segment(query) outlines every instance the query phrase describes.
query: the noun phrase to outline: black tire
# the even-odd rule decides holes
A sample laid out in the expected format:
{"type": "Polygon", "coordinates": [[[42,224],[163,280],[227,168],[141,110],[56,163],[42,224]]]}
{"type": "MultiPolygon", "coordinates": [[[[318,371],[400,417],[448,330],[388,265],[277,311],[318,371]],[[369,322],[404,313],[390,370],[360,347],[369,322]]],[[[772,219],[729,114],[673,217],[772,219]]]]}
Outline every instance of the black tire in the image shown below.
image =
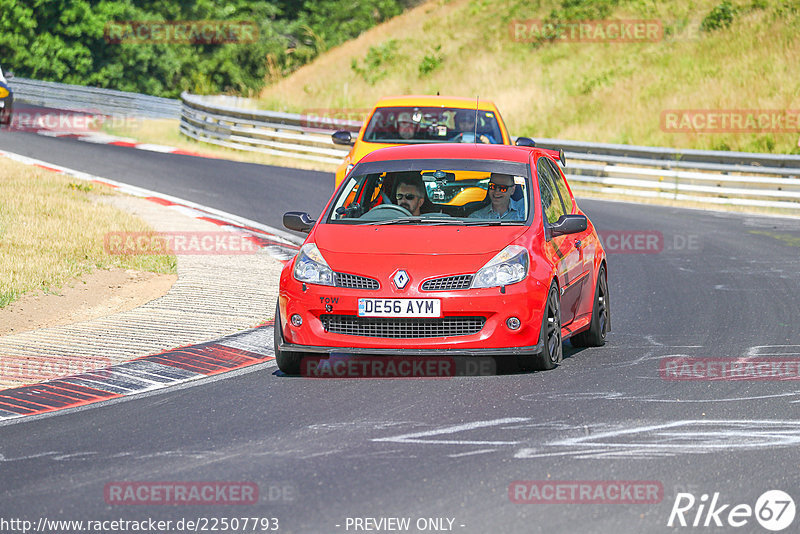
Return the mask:
{"type": "Polygon", "coordinates": [[[274,350],[277,364],[280,371],[287,375],[299,375],[301,370],[301,360],[304,353],[281,351],[279,348],[279,343],[283,338],[282,330],[280,320],[280,313],[279,308],[276,304],[276,310],[274,324],[274,350]]]}
{"type": "Polygon", "coordinates": [[[6,101],[5,107],[0,112],[0,123],[10,128],[13,116],[13,100],[11,101],[6,101]]]}
{"type": "Polygon", "coordinates": [[[539,340],[543,345],[542,351],[534,356],[518,356],[518,365],[523,371],[542,370],[549,370],[554,368],[563,360],[563,349],[561,335],[560,306],[560,296],[557,286],[554,281],[551,285],[545,305],[539,340]]]}
{"type": "Polygon", "coordinates": [[[600,266],[594,297],[592,316],[589,329],[571,337],[570,340],[574,347],[596,347],[603,346],[606,341],[606,336],[610,323],[610,315],[607,278],[604,266],[600,266]]]}

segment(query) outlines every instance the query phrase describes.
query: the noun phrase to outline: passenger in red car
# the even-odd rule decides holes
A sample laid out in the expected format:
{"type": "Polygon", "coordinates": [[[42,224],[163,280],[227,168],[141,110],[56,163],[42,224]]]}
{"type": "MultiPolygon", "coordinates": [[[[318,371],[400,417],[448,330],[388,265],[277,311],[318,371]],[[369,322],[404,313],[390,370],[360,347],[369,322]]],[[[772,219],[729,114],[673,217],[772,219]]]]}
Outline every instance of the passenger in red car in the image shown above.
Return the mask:
{"type": "Polygon", "coordinates": [[[483,207],[470,214],[469,218],[495,219],[512,220],[525,220],[524,208],[521,203],[512,201],[512,197],[517,187],[514,182],[514,178],[511,175],[498,173],[492,173],[488,187],[487,195],[488,203],[483,207]]]}

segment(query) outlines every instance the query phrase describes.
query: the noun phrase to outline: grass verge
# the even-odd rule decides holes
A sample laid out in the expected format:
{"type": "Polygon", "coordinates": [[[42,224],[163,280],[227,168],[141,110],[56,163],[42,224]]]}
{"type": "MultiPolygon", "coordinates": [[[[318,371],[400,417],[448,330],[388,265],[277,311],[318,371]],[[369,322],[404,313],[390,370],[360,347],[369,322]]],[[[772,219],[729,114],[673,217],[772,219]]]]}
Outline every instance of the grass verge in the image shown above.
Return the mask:
{"type": "Polygon", "coordinates": [[[46,293],[56,293],[68,281],[96,269],[117,268],[173,274],[177,272],[175,255],[109,255],[104,248],[104,235],[109,232],[145,232],[153,230],[145,222],[130,214],[98,201],[99,197],[120,194],[105,186],[75,179],[0,157],[0,281],[0,309],[27,293],[40,290],[46,293]]]}

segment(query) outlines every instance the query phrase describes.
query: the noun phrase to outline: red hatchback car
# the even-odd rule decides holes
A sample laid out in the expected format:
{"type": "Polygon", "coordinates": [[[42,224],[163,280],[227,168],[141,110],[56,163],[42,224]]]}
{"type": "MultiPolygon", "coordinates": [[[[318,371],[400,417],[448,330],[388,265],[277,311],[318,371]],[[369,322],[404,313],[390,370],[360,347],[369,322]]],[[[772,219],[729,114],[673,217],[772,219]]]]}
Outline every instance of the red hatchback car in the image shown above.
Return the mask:
{"type": "Polygon", "coordinates": [[[563,152],[527,147],[496,145],[418,145],[381,149],[366,156],[352,169],[316,222],[305,213],[289,212],[283,216],[286,228],[310,233],[296,256],[284,266],[281,276],[275,322],[275,350],[278,366],[286,374],[299,374],[302,357],[336,354],[402,355],[413,357],[452,355],[481,356],[515,355],[522,370],[551,369],[562,360],[562,341],[569,338],[575,346],[603,346],[610,324],[606,256],[593,225],[580,210],[562,173],[563,152]]]}

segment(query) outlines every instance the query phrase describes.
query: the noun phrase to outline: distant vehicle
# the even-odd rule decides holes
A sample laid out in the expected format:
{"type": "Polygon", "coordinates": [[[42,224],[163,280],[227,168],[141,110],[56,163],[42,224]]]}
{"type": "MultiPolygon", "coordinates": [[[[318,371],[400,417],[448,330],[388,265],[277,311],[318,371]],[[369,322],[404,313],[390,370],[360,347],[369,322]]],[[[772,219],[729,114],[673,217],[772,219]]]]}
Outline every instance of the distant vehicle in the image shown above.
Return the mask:
{"type": "MultiPolygon", "coordinates": [[[[492,101],[453,97],[422,95],[383,97],[376,103],[354,140],[350,131],[342,130],[333,133],[332,138],[336,145],[354,145],[343,162],[337,169],[334,186],[338,187],[352,167],[366,155],[375,150],[391,146],[425,143],[475,143],[512,145],[511,138],[496,106],[492,101]]],[[[533,146],[533,141],[521,137],[517,144],[533,146]]]]}
{"type": "MultiPolygon", "coordinates": [[[[3,74],[2,68],[0,68],[0,125],[9,125],[11,122],[13,111],[13,92],[10,87],[6,78],[3,74]]],[[[13,78],[13,74],[9,73],[8,78],[13,78]]]]}
{"type": "Polygon", "coordinates": [[[413,356],[464,355],[514,356],[523,370],[554,368],[562,359],[562,340],[570,338],[575,346],[603,346],[610,323],[606,255],[594,227],[575,201],[558,162],[563,163],[563,152],[529,147],[476,144],[424,145],[385,148],[371,153],[356,164],[316,222],[307,213],[289,212],[284,215],[285,227],[309,234],[298,254],[285,265],[280,278],[274,337],[277,366],[286,374],[300,374],[303,358],[336,354],[392,354],[413,356]],[[461,182],[484,193],[480,201],[451,202],[461,182]]]}

